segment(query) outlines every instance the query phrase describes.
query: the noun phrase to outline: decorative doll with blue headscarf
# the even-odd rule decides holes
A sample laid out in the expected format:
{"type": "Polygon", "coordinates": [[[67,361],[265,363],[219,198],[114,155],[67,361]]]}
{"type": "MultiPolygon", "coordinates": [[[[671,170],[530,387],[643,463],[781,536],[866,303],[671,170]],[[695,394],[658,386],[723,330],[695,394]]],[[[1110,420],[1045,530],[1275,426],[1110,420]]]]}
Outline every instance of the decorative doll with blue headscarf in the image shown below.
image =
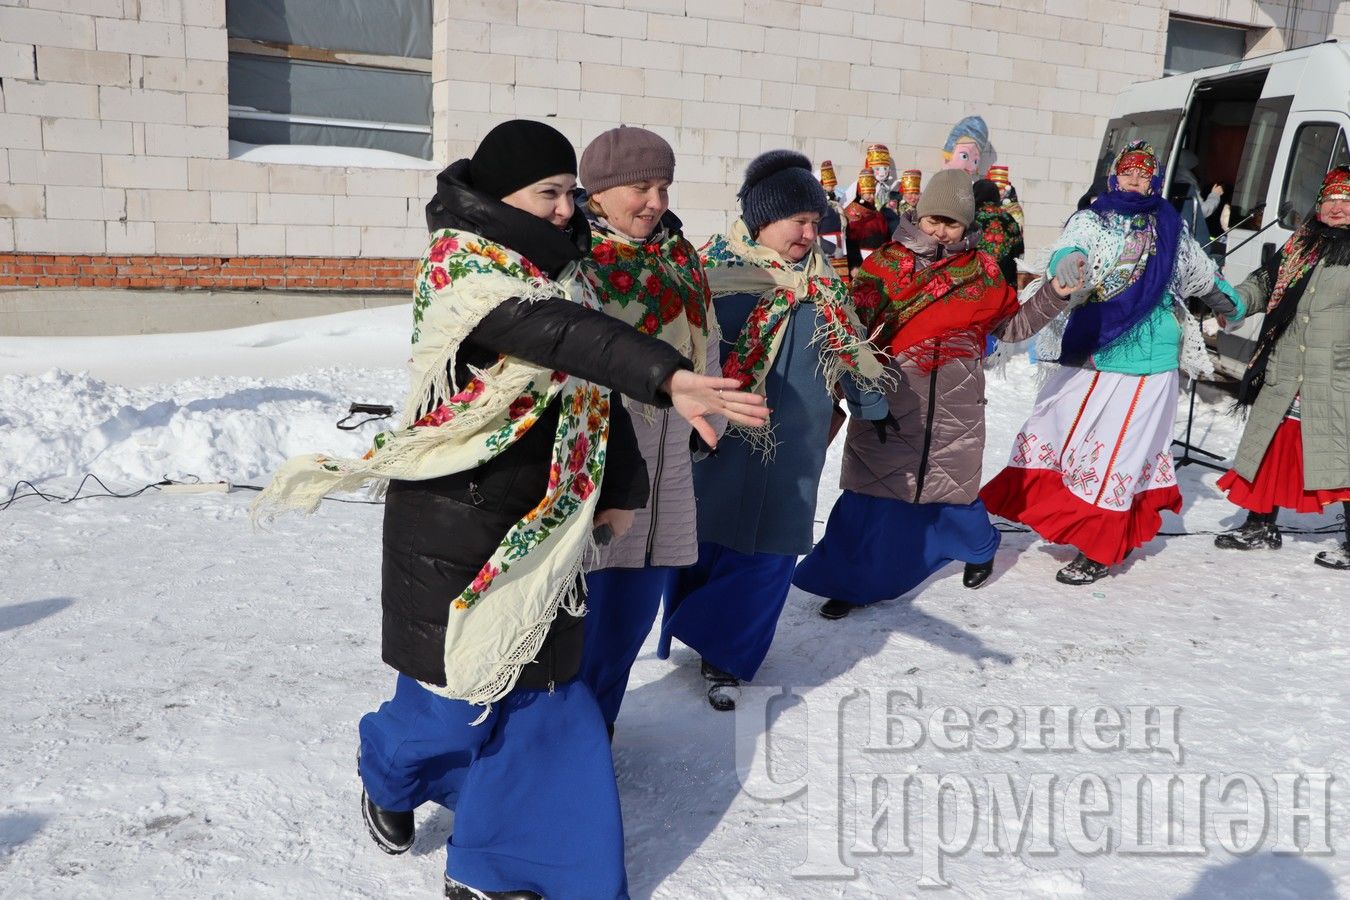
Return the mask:
{"type": "Polygon", "coordinates": [[[1056,575],[1061,584],[1092,584],[1160,530],[1162,510],[1180,511],[1182,501],[1170,453],[1181,366],[1193,376],[1212,371],[1195,322],[1181,300],[1196,296],[1217,313],[1235,321],[1247,313],[1243,302],[1195,240],[1161,190],[1161,165],[1151,145],[1139,140],[1124,147],[1115,160],[1107,189],[1088,208],[1071,216],[1053,249],[1046,276],[1064,277],[1082,271],[1087,281],[1060,325],[1043,332],[1037,354],[1044,364],[1057,365],[1039,394],[1033,412],[1016,437],[1009,464],[980,493],[990,512],[1028,525],[1048,541],[1075,546],[1079,555],[1056,575]]]}

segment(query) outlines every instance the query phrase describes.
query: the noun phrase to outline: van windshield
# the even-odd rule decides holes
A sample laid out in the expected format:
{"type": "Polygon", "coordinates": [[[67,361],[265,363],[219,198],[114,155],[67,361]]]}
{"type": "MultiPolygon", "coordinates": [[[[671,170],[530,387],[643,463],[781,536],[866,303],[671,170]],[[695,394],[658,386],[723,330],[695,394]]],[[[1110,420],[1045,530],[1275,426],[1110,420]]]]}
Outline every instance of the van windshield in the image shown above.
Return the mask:
{"type": "Polygon", "coordinates": [[[1148,141],[1158,154],[1160,168],[1165,169],[1183,113],[1182,109],[1173,109],[1129,114],[1110,121],[1107,125],[1093,177],[1106,175],[1117,154],[1128,142],[1139,139],[1148,141]]]}

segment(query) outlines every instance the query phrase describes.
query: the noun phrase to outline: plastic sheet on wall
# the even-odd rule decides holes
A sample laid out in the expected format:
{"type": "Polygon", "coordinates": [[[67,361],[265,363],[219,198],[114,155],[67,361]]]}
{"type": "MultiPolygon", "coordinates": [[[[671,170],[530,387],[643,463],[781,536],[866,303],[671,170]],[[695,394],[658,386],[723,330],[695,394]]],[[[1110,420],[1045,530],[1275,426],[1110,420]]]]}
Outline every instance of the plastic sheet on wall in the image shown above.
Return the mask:
{"type": "Polygon", "coordinates": [[[340,50],[423,59],[431,59],[431,0],[227,0],[226,7],[228,35],[232,37],[332,50],[340,50]]]}
{"type": "Polygon", "coordinates": [[[428,74],[231,53],[229,64],[229,99],[230,107],[269,113],[373,123],[370,128],[344,127],[322,122],[268,122],[231,114],[230,138],[251,143],[309,143],[376,148],[431,158],[430,132],[378,128],[384,123],[426,130],[430,123],[431,80],[428,74]]]}

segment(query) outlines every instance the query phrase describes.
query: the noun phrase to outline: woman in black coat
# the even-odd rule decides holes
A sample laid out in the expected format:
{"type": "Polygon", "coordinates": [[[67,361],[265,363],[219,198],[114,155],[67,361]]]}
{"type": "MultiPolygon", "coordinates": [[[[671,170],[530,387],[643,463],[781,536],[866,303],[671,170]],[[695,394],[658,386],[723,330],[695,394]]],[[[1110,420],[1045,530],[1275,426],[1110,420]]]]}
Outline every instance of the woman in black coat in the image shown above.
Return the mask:
{"type": "Polygon", "coordinates": [[[433,237],[415,283],[412,385],[401,430],[380,435],[363,461],[298,458],[281,469],[262,501],[310,508],[325,493],[374,479],[387,484],[383,564],[383,659],[399,672],[394,697],[361,720],[362,811],[371,835],[385,852],[402,853],[414,842],[413,810],[429,800],[456,809],[455,832],[447,844],[447,897],[613,898],[627,896],[618,798],[604,723],[591,691],[576,676],[581,656],[584,592],[578,572],[592,532],[622,534],[647,498],[649,481],[627,416],[605,387],[656,407],[673,407],[711,442],[707,414],[755,425],[767,418],[762,398],[740,393],[734,380],[698,376],[674,348],[594,309],[575,267],[591,246],[586,218],[572,203],[577,158],[566,138],[547,125],[517,119],[494,128],[473,155],[442,171],[426,214],[433,237]]]}

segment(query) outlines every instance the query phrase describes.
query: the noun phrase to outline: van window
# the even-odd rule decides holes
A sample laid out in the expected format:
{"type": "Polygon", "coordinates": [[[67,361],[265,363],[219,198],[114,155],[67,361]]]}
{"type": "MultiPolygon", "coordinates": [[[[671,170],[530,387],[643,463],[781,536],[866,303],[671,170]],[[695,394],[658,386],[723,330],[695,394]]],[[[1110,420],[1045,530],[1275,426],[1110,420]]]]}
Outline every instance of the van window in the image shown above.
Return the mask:
{"type": "Polygon", "coordinates": [[[1252,215],[1245,227],[1259,229],[1265,216],[1265,209],[1257,209],[1266,199],[1275,160],[1284,126],[1292,101],[1290,96],[1263,99],[1257,104],[1245,142],[1232,201],[1234,221],[1252,215]]]}
{"type": "Polygon", "coordinates": [[[1326,172],[1333,167],[1350,163],[1345,133],[1334,123],[1308,123],[1300,126],[1294,140],[1288,168],[1281,193],[1280,224],[1292,230],[1298,228],[1312,212],[1326,172]]]}
{"type": "Polygon", "coordinates": [[[1110,121],[1107,126],[1094,176],[1100,176],[1108,173],[1110,166],[1121,149],[1129,142],[1138,139],[1147,140],[1155,149],[1158,154],[1160,167],[1165,170],[1176,134],[1182,119],[1183,109],[1165,110],[1133,113],[1110,121]]]}

